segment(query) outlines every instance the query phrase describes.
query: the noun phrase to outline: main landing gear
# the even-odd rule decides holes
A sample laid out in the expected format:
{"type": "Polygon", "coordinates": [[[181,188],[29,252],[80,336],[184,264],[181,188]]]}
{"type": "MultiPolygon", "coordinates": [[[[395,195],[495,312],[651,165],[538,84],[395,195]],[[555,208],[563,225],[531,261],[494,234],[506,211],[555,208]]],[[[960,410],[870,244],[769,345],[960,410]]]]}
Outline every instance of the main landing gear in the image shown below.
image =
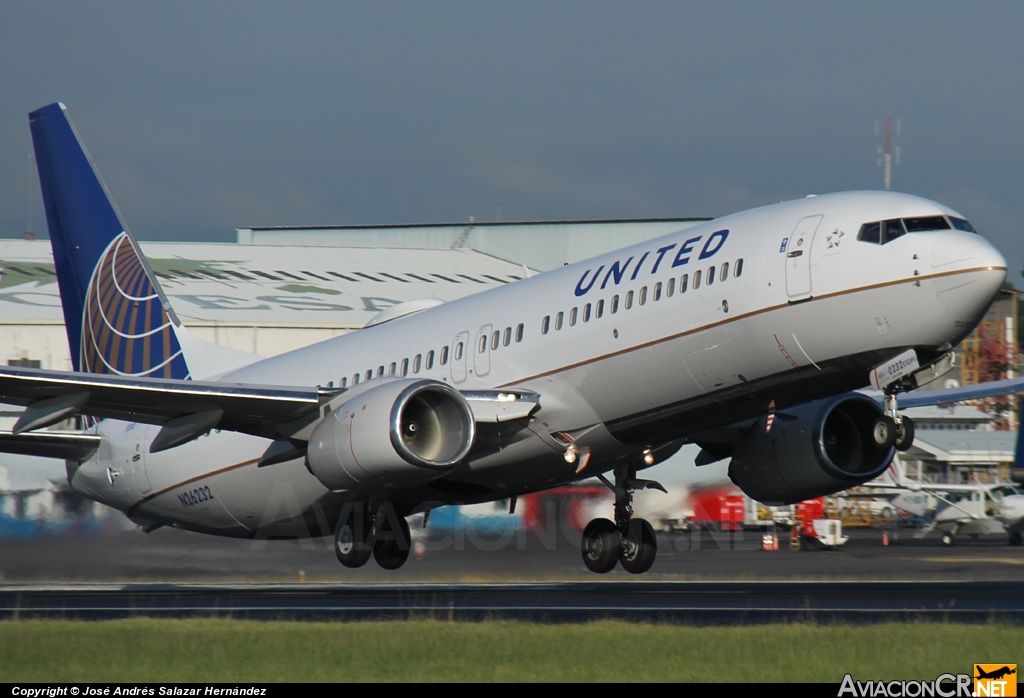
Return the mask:
{"type": "Polygon", "coordinates": [[[884,413],[877,418],[873,426],[872,433],[873,439],[878,448],[886,450],[893,447],[899,451],[908,451],[914,443],[915,430],[913,420],[909,417],[898,413],[897,393],[886,391],[884,413]]]}
{"type": "Polygon", "coordinates": [[[388,570],[398,569],[407,561],[411,546],[411,534],[405,518],[397,515],[389,502],[378,507],[372,519],[366,513],[372,508],[365,503],[359,502],[350,507],[346,506],[335,532],[334,541],[337,558],[342,565],[351,568],[357,568],[366,564],[372,555],[379,566],[388,570]]]}
{"type": "Polygon", "coordinates": [[[657,542],[653,528],[649,522],[641,518],[633,518],[632,491],[651,487],[665,492],[665,488],[655,481],[636,479],[636,468],[630,464],[615,469],[615,484],[610,483],[602,474],[597,476],[615,495],[615,522],[602,518],[592,520],[584,529],[582,541],[582,554],[585,565],[593,572],[601,574],[609,572],[620,562],[625,570],[634,574],[641,574],[651,569],[657,553],[657,542]]]}

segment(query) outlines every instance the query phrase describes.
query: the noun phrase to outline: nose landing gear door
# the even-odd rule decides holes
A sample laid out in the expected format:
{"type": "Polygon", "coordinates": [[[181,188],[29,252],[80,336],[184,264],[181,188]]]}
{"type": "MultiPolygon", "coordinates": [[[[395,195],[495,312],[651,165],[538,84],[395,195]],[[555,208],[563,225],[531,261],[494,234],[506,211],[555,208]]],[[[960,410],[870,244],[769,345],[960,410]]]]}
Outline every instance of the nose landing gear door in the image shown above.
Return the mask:
{"type": "Polygon", "coordinates": [[[804,300],[810,298],[812,294],[811,263],[810,259],[813,240],[823,215],[816,215],[803,218],[797,225],[789,239],[785,252],[786,258],[786,277],[787,295],[790,302],[804,300]]]}

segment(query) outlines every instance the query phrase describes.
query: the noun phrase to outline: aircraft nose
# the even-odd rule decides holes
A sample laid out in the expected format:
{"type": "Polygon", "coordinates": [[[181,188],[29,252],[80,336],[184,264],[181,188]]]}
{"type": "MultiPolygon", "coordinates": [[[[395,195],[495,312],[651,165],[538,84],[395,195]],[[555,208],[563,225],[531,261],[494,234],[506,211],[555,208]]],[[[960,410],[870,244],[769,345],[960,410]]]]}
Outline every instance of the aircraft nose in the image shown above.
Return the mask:
{"type": "Polygon", "coordinates": [[[1011,495],[1004,498],[1003,506],[1004,516],[1008,524],[1012,524],[1024,518],[1024,495],[1011,495]]]}
{"type": "Polygon", "coordinates": [[[943,235],[937,240],[933,248],[931,259],[933,279],[932,286],[940,303],[957,325],[968,325],[972,327],[981,319],[1005,281],[1006,273],[1006,259],[987,240],[976,234],[956,232],[943,235]]]}

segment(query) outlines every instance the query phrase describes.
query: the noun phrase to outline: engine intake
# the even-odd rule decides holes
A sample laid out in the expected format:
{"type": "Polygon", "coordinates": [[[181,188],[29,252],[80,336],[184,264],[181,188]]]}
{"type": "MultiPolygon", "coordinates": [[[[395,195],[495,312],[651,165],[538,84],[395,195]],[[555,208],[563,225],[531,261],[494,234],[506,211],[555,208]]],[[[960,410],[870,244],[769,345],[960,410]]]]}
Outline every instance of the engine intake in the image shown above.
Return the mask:
{"type": "Polygon", "coordinates": [[[465,458],[474,443],[475,427],[472,411],[465,399],[457,390],[441,382],[430,380],[399,380],[386,381],[376,385],[369,384],[328,415],[312,432],[307,453],[310,470],[325,486],[335,491],[369,491],[391,486],[412,486],[428,482],[446,474],[465,458]]]}
{"type": "Polygon", "coordinates": [[[851,488],[878,477],[888,466],[894,455],[894,448],[883,449],[875,445],[871,429],[883,410],[874,400],[860,394],[849,394],[785,410],[776,416],[771,433],[765,433],[767,417],[762,418],[735,447],[728,475],[746,494],[765,504],[789,504],[851,488]]]}

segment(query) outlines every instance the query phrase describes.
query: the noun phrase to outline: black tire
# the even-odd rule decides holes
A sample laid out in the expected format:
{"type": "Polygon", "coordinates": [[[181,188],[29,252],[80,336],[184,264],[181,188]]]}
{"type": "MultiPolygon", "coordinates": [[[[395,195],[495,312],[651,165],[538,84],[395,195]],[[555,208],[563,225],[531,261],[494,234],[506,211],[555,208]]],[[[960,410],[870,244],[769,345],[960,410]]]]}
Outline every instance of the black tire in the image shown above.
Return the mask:
{"type": "Polygon", "coordinates": [[[599,518],[591,521],[584,530],[581,544],[583,560],[589,570],[599,574],[603,574],[612,571],[619,560],[621,547],[620,536],[613,522],[607,519],[599,518]]]}
{"type": "Polygon", "coordinates": [[[913,445],[915,434],[915,429],[913,421],[910,417],[904,416],[897,425],[896,434],[896,439],[894,443],[895,448],[899,451],[908,451],[913,445]]]}
{"type": "Polygon", "coordinates": [[[395,570],[403,566],[409,556],[411,544],[411,536],[408,524],[404,518],[398,517],[397,521],[399,531],[392,530],[393,518],[386,518],[376,533],[372,551],[375,560],[382,569],[395,570]]]}
{"type": "Polygon", "coordinates": [[[886,450],[893,447],[896,441],[897,435],[897,426],[894,420],[889,415],[881,415],[876,420],[872,428],[872,437],[873,441],[879,449],[886,450]]]}
{"type": "Polygon", "coordinates": [[[1008,544],[1012,546],[1021,546],[1024,541],[1024,535],[1019,531],[1009,531],[1009,537],[1008,544]]]}
{"type": "Polygon", "coordinates": [[[653,528],[649,522],[641,518],[632,518],[629,523],[629,533],[627,539],[622,545],[619,559],[624,569],[633,574],[642,574],[649,570],[653,564],[657,553],[657,541],[653,528]]]}
{"type": "Polygon", "coordinates": [[[335,552],[340,563],[349,568],[357,568],[366,564],[372,552],[372,546],[369,542],[371,530],[371,523],[360,513],[352,512],[345,521],[340,522],[335,533],[334,542],[335,552]]]}

